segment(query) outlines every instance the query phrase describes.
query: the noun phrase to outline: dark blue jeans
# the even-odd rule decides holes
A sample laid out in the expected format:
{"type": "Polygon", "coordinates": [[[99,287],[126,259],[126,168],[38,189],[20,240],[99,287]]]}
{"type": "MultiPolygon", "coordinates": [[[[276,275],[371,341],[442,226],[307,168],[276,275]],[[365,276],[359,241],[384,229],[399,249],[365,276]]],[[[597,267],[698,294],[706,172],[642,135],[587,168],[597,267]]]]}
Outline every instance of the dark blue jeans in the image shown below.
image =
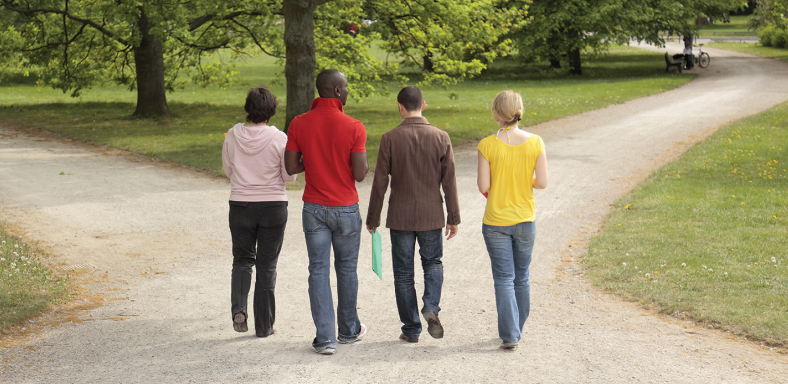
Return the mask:
{"type": "Polygon", "coordinates": [[[357,293],[358,289],[357,266],[360,242],[361,222],[358,204],[337,207],[321,205],[305,202],[302,213],[302,220],[309,260],[309,293],[312,316],[316,327],[316,336],[313,342],[313,347],[318,348],[330,347],[335,349],[337,345],[336,326],[339,330],[338,339],[344,342],[353,341],[360,333],[361,329],[357,311],[357,293]],[[333,246],[334,253],[334,264],[337,282],[337,308],[335,325],[333,302],[330,281],[330,252],[333,246]]]}
{"type": "Polygon", "coordinates": [[[418,241],[421,260],[424,276],[423,312],[429,310],[438,315],[440,309],[439,305],[443,280],[442,249],[442,229],[423,231],[402,231],[391,229],[390,233],[392,246],[392,262],[396,300],[400,319],[403,324],[401,328],[406,337],[418,338],[422,330],[414,282],[414,261],[415,243],[418,241]]]}
{"type": "Polygon", "coordinates": [[[248,318],[247,305],[248,295],[251,284],[252,268],[256,269],[256,278],[253,305],[256,335],[267,336],[271,333],[275,319],[275,301],[274,294],[276,282],[276,268],[283,241],[288,214],[286,201],[258,202],[242,202],[230,201],[229,223],[232,239],[233,262],[231,284],[231,315],[241,312],[248,318]]]}

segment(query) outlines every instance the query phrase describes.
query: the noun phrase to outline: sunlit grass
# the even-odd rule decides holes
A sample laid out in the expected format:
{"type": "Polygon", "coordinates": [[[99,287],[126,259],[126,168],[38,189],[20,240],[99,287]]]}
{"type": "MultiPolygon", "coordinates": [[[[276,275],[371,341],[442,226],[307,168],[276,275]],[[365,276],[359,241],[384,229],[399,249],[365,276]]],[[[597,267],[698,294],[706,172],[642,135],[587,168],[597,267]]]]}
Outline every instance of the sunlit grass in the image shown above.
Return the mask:
{"type": "Polygon", "coordinates": [[[46,309],[52,304],[60,302],[68,298],[69,294],[69,287],[67,281],[53,274],[49,268],[42,262],[43,253],[39,250],[26,244],[20,239],[10,235],[0,224],[0,334],[4,332],[10,325],[19,323],[46,309]]]}
{"type": "MultiPolygon", "coordinates": [[[[152,158],[181,163],[221,174],[221,145],[224,133],[234,124],[244,120],[243,104],[248,88],[267,83],[280,100],[279,112],[271,122],[281,129],[284,125],[286,99],[281,69],[272,58],[257,57],[235,62],[239,82],[226,89],[215,87],[202,88],[192,85],[168,95],[173,118],[165,121],[132,118],[136,94],[117,86],[94,87],[77,100],[52,89],[35,86],[35,79],[15,74],[0,84],[0,124],[49,130],[95,145],[107,145],[143,154],[152,158]]],[[[665,74],[661,55],[629,47],[614,47],[609,54],[597,57],[584,57],[584,76],[572,76],[563,71],[548,70],[545,63],[521,63],[513,59],[501,60],[479,78],[448,87],[422,87],[428,106],[424,113],[431,123],[449,132],[455,145],[480,138],[496,130],[489,111],[491,99],[501,90],[513,89],[523,94],[526,109],[523,124],[531,125],[672,89],[693,79],[693,74],[665,74]]],[[[374,169],[380,137],[400,122],[396,104],[397,84],[390,84],[391,93],[376,95],[359,101],[349,100],[345,112],[364,123],[368,131],[367,147],[371,168],[374,169]]]]}
{"type": "Polygon", "coordinates": [[[669,314],[683,314],[700,321],[775,345],[788,346],[788,199],[788,103],[722,128],[714,135],[692,148],[677,161],[660,169],[634,191],[617,202],[614,211],[605,219],[603,231],[591,241],[588,254],[584,261],[588,277],[600,287],[669,314]]]}
{"type": "Polygon", "coordinates": [[[743,43],[721,42],[715,42],[704,45],[707,47],[717,48],[740,52],[758,56],[776,59],[783,61],[788,61],[788,49],[769,47],[765,47],[758,43],[743,43]]]}

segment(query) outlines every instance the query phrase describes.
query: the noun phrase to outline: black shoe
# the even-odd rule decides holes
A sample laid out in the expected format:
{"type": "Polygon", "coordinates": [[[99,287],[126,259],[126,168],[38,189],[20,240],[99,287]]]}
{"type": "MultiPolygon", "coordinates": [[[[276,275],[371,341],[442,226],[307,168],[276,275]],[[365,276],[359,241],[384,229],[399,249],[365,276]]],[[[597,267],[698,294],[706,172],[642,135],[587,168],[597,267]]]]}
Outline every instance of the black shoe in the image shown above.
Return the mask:
{"type": "Polygon", "coordinates": [[[239,312],[234,315],[233,327],[236,332],[247,332],[248,328],[247,324],[246,317],[244,314],[239,312]]]}
{"type": "Polygon", "coordinates": [[[406,336],[404,333],[402,333],[399,338],[400,339],[405,341],[409,343],[418,343],[419,340],[418,337],[414,338],[406,336]]]}
{"type": "Polygon", "coordinates": [[[423,312],[423,317],[427,320],[428,324],[428,333],[434,338],[438,339],[443,338],[444,332],[443,328],[437,315],[432,311],[427,310],[423,312]]]}

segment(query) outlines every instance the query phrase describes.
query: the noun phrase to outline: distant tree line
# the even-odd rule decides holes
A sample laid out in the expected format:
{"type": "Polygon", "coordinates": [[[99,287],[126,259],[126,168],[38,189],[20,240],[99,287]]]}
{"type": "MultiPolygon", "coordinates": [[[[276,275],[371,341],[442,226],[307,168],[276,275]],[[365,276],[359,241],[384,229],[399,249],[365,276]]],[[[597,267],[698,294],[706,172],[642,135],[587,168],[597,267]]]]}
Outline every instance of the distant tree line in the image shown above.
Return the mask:
{"type": "MultiPolygon", "coordinates": [[[[227,58],[261,53],[283,60],[287,95],[286,124],[309,108],[314,97],[314,73],[326,68],[338,68],[346,74],[354,94],[363,97],[371,94],[390,81],[406,82],[400,66],[417,69],[421,84],[449,84],[479,75],[495,59],[513,54],[548,60],[557,68],[565,58],[569,72],[582,75],[580,52],[587,50],[601,51],[611,44],[635,40],[664,45],[663,32],[678,33],[694,27],[698,16],[720,14],[747,6],[746,0],[561,0],[239,0],[228,2],[201,0],[0,0],[0,64],[38,71],[40,82],[75,96],[101,81],[125,85],[137,94],[136,116],[170,116],[166,95],[190,81],[200,84],[230,84],[235,74],[225,61],[210,59],[220,52],[227,58]],[[387,53],[390,59],[379,61],[369,52],[374,42],[387,53]]],[[[781,4],[786,0],[758,0],[781,4]]]]}

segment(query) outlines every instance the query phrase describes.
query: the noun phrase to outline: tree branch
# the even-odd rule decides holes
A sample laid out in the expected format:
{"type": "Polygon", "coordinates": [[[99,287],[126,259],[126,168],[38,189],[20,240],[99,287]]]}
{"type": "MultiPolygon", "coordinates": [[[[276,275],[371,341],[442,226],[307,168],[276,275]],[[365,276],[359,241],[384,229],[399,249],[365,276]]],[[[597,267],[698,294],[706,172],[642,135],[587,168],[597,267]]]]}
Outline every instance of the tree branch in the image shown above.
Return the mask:
{"type": "Polygon", "coordinates": [[[32,16],[38,14],[51,14],[62,15],[66,18],[83,24],[84,25],[88,25],[105,35],[125,45],[130,45],[130,41],[117,36],[113,33],[92,20],[85,19],[77,17],[71,14],[67,10],[49,9],[44,8],[38,9],[25,9],[12,7],[9,2],[0,0],[0,5],[8,10],[28,16],[32,16]]]}

